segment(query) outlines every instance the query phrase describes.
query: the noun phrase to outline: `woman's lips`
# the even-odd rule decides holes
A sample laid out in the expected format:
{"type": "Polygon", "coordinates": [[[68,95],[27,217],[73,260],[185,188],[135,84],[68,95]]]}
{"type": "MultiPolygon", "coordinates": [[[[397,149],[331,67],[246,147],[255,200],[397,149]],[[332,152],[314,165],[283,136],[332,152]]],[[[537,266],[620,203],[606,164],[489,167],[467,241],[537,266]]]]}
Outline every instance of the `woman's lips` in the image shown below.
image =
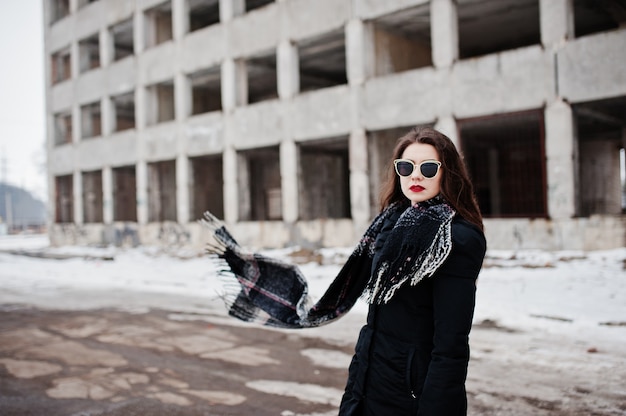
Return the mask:
{"type": "Polygon", "coordinates": [[[425,188],[419,185],[412,185],[409,189],[413,192],[422,192],[425,188]]]}

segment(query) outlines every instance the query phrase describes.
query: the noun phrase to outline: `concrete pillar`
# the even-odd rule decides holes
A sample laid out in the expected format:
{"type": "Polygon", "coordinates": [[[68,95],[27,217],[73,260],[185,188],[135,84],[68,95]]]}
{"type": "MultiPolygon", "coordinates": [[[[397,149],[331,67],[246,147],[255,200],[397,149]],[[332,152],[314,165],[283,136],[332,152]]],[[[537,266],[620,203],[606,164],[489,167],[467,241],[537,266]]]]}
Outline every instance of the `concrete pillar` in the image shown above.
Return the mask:
{"type": "Polygon", "coordinates": [[[539,0],[540,12],[540,23],[541,39],[543,47],[556,46],[563,43],[567,39],[574,39],[574,13],[573,0],[539,0]]]}
{"type": "Polygon", "coordinates": [[[82,175],[80,171],[73,171],[73,194],[74,196],[73,201],[74,219],[74,223],[78,225],[82,225],[84,223],[83,218],[83,197],[82,199],[83,192],[82,179],[82,175]]]}
{"type": "Polygon", "coordinates": [[[113,62],[114,47],[113,42],[113,38],[109,32],[107,28],[102,28],[99,33],[99,49],[100,61],[101,67],[105,67],[113,62]]]}
{"type": "Polygon", "coordinates": [[[178,155],[176,159],[176,183],[177,213],[177,220],[179,224],[185,224],[189,222],[190,214],[190,200],[189,196],[190,188],[189,184],[190,174],[190,163],[188,158],[184,155],[178,155]]]}
{"type": "Polygon", "coordinates": [[[247,74],[245,62],[241,60],[226,59],[222,62],[221,69],[221,73],[222,81],[221,85],[222,103],[223,111],[228,113],[234,110],[237,106],[246,104],[248,99],[247,74]]]}
{"type": "Polygon", "coordinates": [[[133,31],[134,53],[137,55],[144,51],[146,43],[145,22],[145,18],[143,12],[140,10],[136,10],[133,16],[133,31]]]}
{"type": "Polygon", "coordinates": [[[459,44],[457,8],[455,0],[431,0],[431,29],[432,59],[434,66],[438,68],[451,66],[459,57],[459,44]]]}
{"type": "Polygon", "coordinates": [[[191,90],[191,84],[189,78],[183,73],[180,72],[174,75],[174,89],[175,119],[180,122],[182,122],[190,116],[191,112],[192,101],[191,90]]]}
{"type": "Polygon", "coordinates": [[[112,168],[109,166],[104,166],[102,170],[102,181],[103,203],[103,220],[104,224],[113,224],[113,177],[112,168]]]}
{"type": "Polygon", "coordinates": [[[146,127],[147,123],[147,93],[146,88],[139,84],[135,89],[134,93],[135,101],[135,125],[137,130],[142,130],[146,127]]]}
{"type": "Polygon", "coordinates": [[[139,224],[148,224],[148,172],[146,160],[141,160],[137,162],[136,169],[136,189],[137,211],[137,220],[139,224]]]}
{"type": "Polygon", "coordinates": [[[245,0],[219,0],[219,8],[220,20],[222,23],[227,22],[231,20],[235,17],[241,15],[245,13],[245,0]]]}
{"type": "Polygon", "coordinates": [[[236,223],[239,218],[239,210],[238,203],[239,197],[238,192],[237,169],[237,151],[231,146],[225,146],[223,153],[223,179],[224,209],[224,219],[226,223],[236,223]]]}
{"type": "Polygon", "coordinates": [[[455,145],[458,151],[460,152],[460,143],[458,135],[457,123],[453,116],[447,115],[448,116],[443,116],[438,119],[434,127],[437,130],[449,137],[455,145]]]}
{"type": "Polygon", "coordinates": [[[290,223],[296,222],[299,217],[299,179],[300,175],[299,168],[300,165],[299,160],[298,148],[296,144],[292,139],[284,140],[280,143],[280,166],[282,197],[282,205],[283,221],[290,223]]]}
{"type": "Polygon", "coordinates": [[[346,35],[346,54],[347,76],[349,84],[354,85],[362,84],[374,75],[375,68],[374,30],[371,23],[365,23],[360,20],[356,19],[348,22],[345,29],[346,35]]]}
{"type": "Polygon", "coordinates": [[[70,45],[70,59],[71,79],[77,79],[80,75],[80,61],[79,46],[77,41],[72,41],[70,45]]]}
{"type": "Polygon", "coordinates": [[[72,137],[73,143],[78,143],[81,141],[82,131],[82,116],[80,106],[77,104],[72,106],[72,137]]]}
{"type": "Polygon", "coordinates": [[[110,96],[104,96],[101,100],[101,127],[102,133],[100,134],[104,137],[109,136],[114,132],[115,124],[115,113],[112,100],[110,96]]]}
{"type": "Polygon", "coordinates": [[[181,40],[189,31],[189,0],[172,0],[172,19],[173,39],[176,41],[181,40]]]}
{"type": "Polygon", "coordinates": [[[350,198],[352,217],[355,227],[356,234],[359,236],[368,224],[371,218],[370,207],[370,197],[368,167],[368,145],[367,134],[364,129],[356,129],[351,132],[349,138],[349,155],[350,177],[350,198]]]}
{"type": "Polygon", "coordinates": [[[545,146],[547,169],[547,183],[548,213],[549,217],[554,219],[563,218],[572,218],[576,213],[575,177],[576,167],[576,145],[573,114],[569,104],[561,100],[557,100],[546,107],[545,114],[545,146]]]}
{"type": "Polygon", "coordinates": [[[297,46],[288,40],[282,40],[277,48],[277,74],[278,94],[281,99],[287,99],[297,95],[300,89],[299,68],[299,59],[297,46]]]}

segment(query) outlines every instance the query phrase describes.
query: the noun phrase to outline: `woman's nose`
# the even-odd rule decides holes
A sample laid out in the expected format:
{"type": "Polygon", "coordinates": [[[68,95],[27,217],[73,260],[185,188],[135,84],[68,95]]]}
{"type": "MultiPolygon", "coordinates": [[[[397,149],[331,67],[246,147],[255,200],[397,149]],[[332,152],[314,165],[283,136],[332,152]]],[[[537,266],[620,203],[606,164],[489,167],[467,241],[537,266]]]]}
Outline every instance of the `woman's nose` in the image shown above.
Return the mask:
{"type": "Polygon", "coordinates": [[[410,176],[411,176],[411,178],[419,179],[423,179],[423,175],[422,175],[419,167],[415,167],[413,171],[410,176]]]}

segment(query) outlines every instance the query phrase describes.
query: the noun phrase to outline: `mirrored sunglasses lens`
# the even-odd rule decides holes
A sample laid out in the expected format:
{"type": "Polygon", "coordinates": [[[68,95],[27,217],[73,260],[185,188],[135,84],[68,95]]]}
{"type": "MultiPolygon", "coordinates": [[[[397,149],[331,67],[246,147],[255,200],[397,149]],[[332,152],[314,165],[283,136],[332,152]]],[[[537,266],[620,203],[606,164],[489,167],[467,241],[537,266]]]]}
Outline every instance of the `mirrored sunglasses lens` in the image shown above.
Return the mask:
{"type": "Polygon", "coordinates": [[[397,170],[397,173],[402,176],[408,176],[412,174],[413,170],[413,165],[409,162],[403,161],[399,161],[401,162],[397,162],[396,166],[397,170]]]}
{"type": "Polygon", "coordinates": [[[435,163],[431,162],[427,162],[420,165],[420,170],[423,176],[427,178],[431,178],[435,176],[437,174],[438,170],[438,165],[435,163]]]}

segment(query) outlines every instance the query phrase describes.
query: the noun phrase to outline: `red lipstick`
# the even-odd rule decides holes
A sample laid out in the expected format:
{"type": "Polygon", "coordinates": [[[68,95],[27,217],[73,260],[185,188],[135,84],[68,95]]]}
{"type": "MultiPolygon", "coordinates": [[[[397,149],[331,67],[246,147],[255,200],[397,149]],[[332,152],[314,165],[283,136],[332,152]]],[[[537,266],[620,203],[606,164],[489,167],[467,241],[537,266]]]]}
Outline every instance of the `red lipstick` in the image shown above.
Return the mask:
{"type": "Polygon", "coordinates": [[[413,192],[422,192],[425,188],[419,185],[412,185],[409,189],[413,192]]]}

